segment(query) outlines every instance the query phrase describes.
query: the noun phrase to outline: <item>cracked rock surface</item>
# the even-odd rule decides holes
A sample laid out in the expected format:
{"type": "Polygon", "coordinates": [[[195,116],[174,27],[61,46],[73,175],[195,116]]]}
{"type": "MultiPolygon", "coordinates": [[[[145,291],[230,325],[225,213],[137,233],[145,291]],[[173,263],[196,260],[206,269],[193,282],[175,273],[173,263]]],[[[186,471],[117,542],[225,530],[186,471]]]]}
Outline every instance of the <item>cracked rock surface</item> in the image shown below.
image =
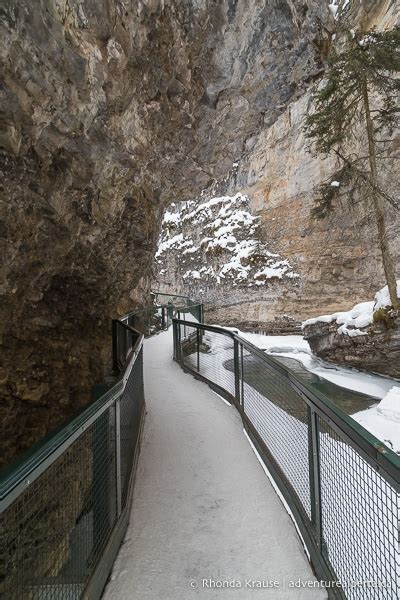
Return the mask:
{"type": "Polygon", "coordinates": [[[227,172],[235,160],[250,148],[261,130],[273,123],[289,102],[298,97],[321,68],[320,43],[323,36],[318,18],[327,18],[327,7],[316,2],[291,0],[172,0],[43,0],[39,5],[26,0],[6,0],[0,8],[0,174],[1,206],[0,221],[1,277],[0,300],[2,307],[1,346],[0,455],[7,463],[88,401],[91,386],[109,369],[110,318],[147,301],[154,253],[164,206],[173,200],[190,198],[227,172]]]}

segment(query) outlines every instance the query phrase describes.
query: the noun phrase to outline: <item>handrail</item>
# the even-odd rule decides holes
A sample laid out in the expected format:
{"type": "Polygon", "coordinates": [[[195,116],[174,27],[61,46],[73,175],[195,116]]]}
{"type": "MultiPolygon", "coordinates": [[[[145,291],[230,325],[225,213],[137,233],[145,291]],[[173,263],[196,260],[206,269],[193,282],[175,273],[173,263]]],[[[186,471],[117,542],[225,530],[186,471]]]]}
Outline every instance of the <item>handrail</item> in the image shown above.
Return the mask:
{"type": "MultiPolygon", "coordinates": [[[[368,584],[390,590],[390,598],[400,597],[400,551],[398,544],[400,513],[400,457],[321,393],[314,390],[278,361],[233,331],[220,327],[173,318],[174,344],[174,358],[184,370],[205,383],[236,407],[241,416],[245,430],[274,484],[280,493],[302,539],[317,577],[327,588],[329,599],[355,599],[354,591],[347,593],[347,587],[367,585],[364,594],[368,594],[368,584]],[[228,340],[221,342],[221,335],[228,340]]],[[[357,593],[357,597],[366,600],[371,596],[357,593]]]]}
{"type": "MultiPolygon", "coordinates": [[[[143,348],[144,334],[151,334],[167,328],[176,309],[174,303],[167,305],[152,306],[134,310],[120,318],[112,321],[113,376],[93,387],[92,394],[94,400],[31,448],[28,452],[0,472],[0,513],[2,536],[2,548],[0,560],[0,596],[20,598],[45,596],[56,600],[60,593],[84,599],[99,600],[127,527],[145,412],[143,377],[143,348]],[[72,558],[78,544],[81,558],[79,565],[72,558]],[[136,321],[139,327],[145,324],[143,332],[135,326],[136,321]]],[[[192,305],[192,301],[184,300],[178,308],[202,317],[202,307],[192,305]]]]}
{"type": "MultiPolygon", "coordinates": [[[[221,327],[202,324],[190,323],[191,326],[204,330],[224,335],[240,343],[278,372],[285,375],[291,383],[302,396],[306,403],[325,416],[332,423],[339,427],[351,445],[361,451],[377,469],[383,469],[395,485],[400,486],[400,457],[392,450],[336,405],[321,392],[317,395],[308,383],[299,379],[291,369],[287,367],[244,338],[234,332],[221,327]],[[355,436],[356,440],[351,438],[350,434],[355,436]]],[[[173,323],[189,326],[188,322],[181,319],[173,319],[173,323]]]]}
{"type": "MultiPolygon", "coordinates": [[[[122,322],[129,320],[130,317],[143,314],[143,313],[147,313],[150,311],[154,311],[165,308],[169,308],[169,304],[156,304],[148,306],[139,309],[133,310],[127,313],[123,318],[119,319],[122,322]]],[[[197,303],[189,306],[185,305],[180,307],[181,309],[186,308],[191,308],[203,305],[201,303],[197,303]]],[[[174,309],[178,310],[180,306],[176,305],[173,305],[174,309]]]]}
{"type": "Polygon", "coordinates": [[[139,334],[125,369],[119,373],[112,387],[100,397],[81,409],[48,435],[37,443],[16,461],[2,469],[0,481],[0,513],[4,510],[21,490],[29,485],[53,462],[57,459],[61,451],[66,450],[81,433],[86,430],[92,422],[96,418],[111,405],[115,398],[123,392],[126,384],[125,373],[131,369],[143,344],[144,336],[130,327],[130,331],[139,334]],[[4,501],[7,496],[7,502],[4,501]]]}
{"type": "Polygon", "coordinates": [[[178,294],[173,294],[166,292],[151,292],[151,294],[157,297],[158,296],[163,296],[179,298],[183,298],[192,302],[200,303],[200,301],[195,299],[193,299],[186,295],[178,294]]]}

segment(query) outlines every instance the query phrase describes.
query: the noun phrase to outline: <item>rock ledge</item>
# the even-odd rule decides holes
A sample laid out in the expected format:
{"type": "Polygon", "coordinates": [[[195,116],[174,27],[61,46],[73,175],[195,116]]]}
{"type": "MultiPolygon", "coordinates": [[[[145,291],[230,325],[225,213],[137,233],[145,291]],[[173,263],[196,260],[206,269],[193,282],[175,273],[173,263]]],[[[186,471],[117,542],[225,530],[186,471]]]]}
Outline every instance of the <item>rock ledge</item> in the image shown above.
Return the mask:
{"type": "Polygon", "coordinates": [[[352,337],[338,333],[338,323],[325,323],[321,322],[305,325],[303,332],[304,338],[309,342],[312,352],[321,359],[396,378],[400,378],[400,311],[390,311],[390,323],[384,322],[373,323],[362,331],[367,334],[352,337]]]}

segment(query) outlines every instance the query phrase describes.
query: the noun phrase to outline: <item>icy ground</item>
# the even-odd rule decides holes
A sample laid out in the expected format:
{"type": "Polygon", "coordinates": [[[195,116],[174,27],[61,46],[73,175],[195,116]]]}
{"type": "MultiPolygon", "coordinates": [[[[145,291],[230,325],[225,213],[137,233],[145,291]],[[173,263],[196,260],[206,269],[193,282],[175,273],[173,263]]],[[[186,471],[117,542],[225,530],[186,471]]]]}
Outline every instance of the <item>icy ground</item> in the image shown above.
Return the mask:
{"type": "Polygon", "coordinates": [[[172,335],[170,331],[145,340],[145,386],[147,413],[129,528],[104,596],[105,600],[188,600],[195,598],[227,600],[255,598],[288,599],[328,598],[324,589],[289,588],[290,581],[315,581],[294,526],[258,462],[243,432],[240,418],[236,410],[225,403],[204,384],[183,373],[172,361],[172,335]],[[203,580],[218,582],[240,582],[241,587],[221,588],[203,587],[203,580]],[[248,581],[278,581],[279,587],[266,589],[248,587],[248,581]]]}
{"type": "MultiPolygon", "coordinates": [[[[322,427],[319,435],[321,486],[321,507],[324,539],[329,557],[339,581],[343,582],[348,600],[400,599],[400,551],[398,540],[399,497],[389,482],[355,450],[328,427],[322,427]],[[377,595],[371,595],[369,588],[362,591],[353,583],[359,581],[374,581],[380,588],[377,595]],[[390,587],[388,596],[383,591],[390,587]]],[[[309,470],[309,433],[302,401],[293,396],[287,405],[274,386],[262,390],[252,386],[246,380],[242,390],[242,401],[245,413],[272,454],[295,491],[309,517],[311,513],[309,470]]],[[[207,332],[202,339],[208,350],[200,359],[200,372],[207,378],[234,394],[234,373],[223,369],[227,360],[232,359],[233,349],[231,340],[222,334],[207,332]]],[[[395,398],[386,398],[381,410],[391,417],[396,402],[395,398]]],[[[197,361],[197,352],[185,357],[185,363],[195,368],[197,361]]]]}
{"type": "Polygon", "coordinates": [[[400,381],[386,377],[364,373],[354,369],[328,364],[314,357],[311,352],[308,342],[300,336],[268,336],[239,331],[240,335],[258,347],[273,355],[279,355],[298,360],[311,372],[344,388],[367,394],[381,400],[379,405],[351,415],[354,419],[394,451],[400,454],[400,381]]]}

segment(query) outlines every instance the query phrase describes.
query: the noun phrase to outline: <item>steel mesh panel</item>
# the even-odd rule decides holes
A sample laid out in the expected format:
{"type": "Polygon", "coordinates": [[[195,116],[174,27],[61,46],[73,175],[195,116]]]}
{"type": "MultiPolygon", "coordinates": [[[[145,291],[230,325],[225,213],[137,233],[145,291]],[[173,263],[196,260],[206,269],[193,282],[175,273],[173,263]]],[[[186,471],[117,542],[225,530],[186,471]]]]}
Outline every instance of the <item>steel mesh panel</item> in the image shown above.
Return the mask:
{"type": "Polygon", "coordinates": [[[200,306],[190,306],[190,307],[179,309],[178,314],[178,318],[179,318],[187,322],[192,322],[199,323],[200,321],[200,306]]]}
{"type": "Polygon", "coordinates": [[[399,539],[400,499],[393,487],[326,423],[318,416],[320,456],[320,463],[323,551],[333,567],[339,580],[346,583],[345,594],[351,600],[397,600],[400,596],[400,560],[399,539]]]}
{"type": "Polygon", "coordinates": [[[2,515],[2,537],[0,561],[0,597],[11,600],[56,598],[60,600],[74,600],[80,596],[104,549],[116,519],[115,476],[115,445],[112,439],[111,431],[114,426],[114,407],[104,412],[69,448],[20,494],[2,515]]]}
{"type": "Polygon", "coordinates": [[[259,434],[285,475],[298,497],[309,518],[311,519],[310,484],[309,479],[309,451],[307,406],[300,396],[292,389],[287,378],[272,368],[256,354],[243,348],[243,362],[240,351],[240,362],[243,366],[243,391],[242,402],[245,413],[259,434]]]}
{"type": "Polygon", "coordinates": [[[189,324],[180,324],[181,346],[182,358],[185,365],[205,377],[211,382],[221,387],[233,396],[235,393],[235,378],[233,369],[228,366],[232,363],[234,355],[234,344],[233,340],[230,336],[208,331],[201,331],[189,324]]]}
{"type": "Polygon", "coordinates": [[[168,328],[171,324],[174,317],[181,318],[188,321],[199,323],[201,320],[202,310],[202,306],[198,304],[187,303],[185,299],[178,298],[171,296],[171,300],[168,300],[168,297],[162,299],[162,306],[154,306],[138,310],[131,314],[127,320],[127,324],[144,334],[146,337],[168,328]]]}
{"type": "Polygon", "coordinates": [[[190,300],[187,296],[170,294],[159,292],[155,294],[156,298],[156,301],[163,304],[179,304],[183,305],[188,303],[191,301],[190,300]]]}
{"type": "MultiPolygon", "coordinates": [[[[274,473],[295,501],[294,509],[298,508],[298,499],[304,510],[300,518],[310,537],[307,543],[327,562],[317,562],[319,577],[326,579],[326,568],[331,574],[327,576],[340,582],[345,597],[351,600],[397,600],[400,596],[400,499],[395,487],[390,484],[391,478],[373,467],[374,452],[371,448],[371,464],[363,458],[363,449],[355,450],[320,417],[313,405],[316,399],[311,397],[309,405],[297,391],[287,374],[281,367],[273,365],[257,350],[235,338],[186,322],[176,324],[174,331],[174,356],[193,371],[197,371],[209,381],[218,385],[240,401],[246,423],[251,423],[282,472],[274,473]],[[235,342],[239,350],[235,354],[235,342]],[[320,546],[320,531],[323,540],[320,546]],[[310,489],[312,473],[312,495],[310,489]]],[[[358,445],[356,434],[353,442],[358,445]]]]}
{"type": "Polygon", "coordinates": [[[124,392],[120,400],[120,433],[121,455],[121,488],[122,508],[126,503],[128,494],[130,477],[132,469],[136,446],[139,438],[141,416],[144,403],[143,372],[143,348],[141,348],[128,379],[124,392]]]}

